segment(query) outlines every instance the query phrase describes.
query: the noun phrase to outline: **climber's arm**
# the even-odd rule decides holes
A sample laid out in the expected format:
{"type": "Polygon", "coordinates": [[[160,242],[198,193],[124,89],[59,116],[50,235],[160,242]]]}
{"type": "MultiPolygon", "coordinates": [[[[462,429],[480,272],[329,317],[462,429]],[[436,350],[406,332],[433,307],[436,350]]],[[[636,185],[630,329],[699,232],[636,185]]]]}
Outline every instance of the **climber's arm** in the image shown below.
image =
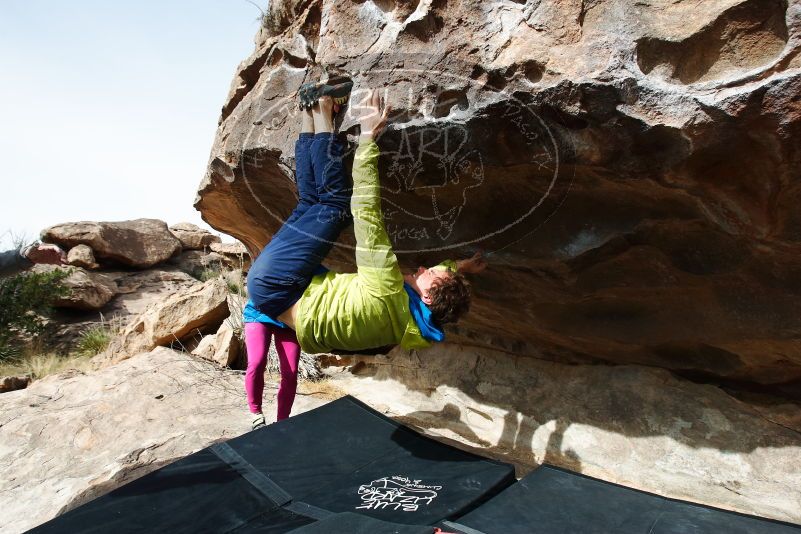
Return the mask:
{"type": "Polygon", "coordinates": [[[351,209],[353,216],[356,241],[356,262],[360,281],[369,292],[378,295],[390,294],[402,290],[403,279],[398,262],[385,227],[381,205],[380,188],[377,164],[379,153],[378,147],[370,135],[362,135],[355,154],[353,168],[353,192],[351,200],[351,209]]]}
{"type": "Polygon", "coordinates": [[[465,259],[452,262],[457,270],[463,273],[468,273],[477,274],[485,270],[487,266],[487,262],[484,256],[481,252],[477,252],[470,258],[465,259]]]}

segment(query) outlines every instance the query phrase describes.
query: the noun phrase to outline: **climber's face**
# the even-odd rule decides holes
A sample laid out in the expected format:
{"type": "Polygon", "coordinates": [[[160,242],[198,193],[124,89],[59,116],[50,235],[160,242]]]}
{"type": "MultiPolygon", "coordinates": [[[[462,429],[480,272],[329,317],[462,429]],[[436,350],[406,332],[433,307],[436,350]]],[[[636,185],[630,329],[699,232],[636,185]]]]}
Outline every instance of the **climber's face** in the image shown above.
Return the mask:
{"type": "Polygon", "coordinates": [[[424,303],[428,305],[432,303],[429,293],[430,288],[440,279],[449,277],[450,273],[447,269],[435,268],[426,268],[421,266],[412,274],[406,276],[405,281],[411,285],[420,296],[424,303]]]}

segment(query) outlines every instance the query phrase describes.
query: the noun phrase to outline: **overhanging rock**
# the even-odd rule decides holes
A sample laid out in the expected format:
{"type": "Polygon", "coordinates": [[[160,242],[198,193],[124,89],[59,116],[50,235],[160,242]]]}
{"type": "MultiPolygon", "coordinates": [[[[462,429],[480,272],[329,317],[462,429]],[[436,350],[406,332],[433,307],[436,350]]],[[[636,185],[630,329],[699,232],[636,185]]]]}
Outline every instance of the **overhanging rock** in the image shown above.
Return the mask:
{"type": "MultiPolygon", "coordinates": [[[[268,30],[260,32],[254,53],[241,64],[224,107],[208,167],[195,204],[210,225],[241,240],[256,255],[294,206],[293,149],[299,126],[294,97],[301,84],[319,77],[323,69],[351,74],[356,82],[352,106],[367,87],[385,88],[394,109],[391,128],[380,138],[384,208],[389,231],[404,266],[434,263],[448,256],[466,256],[478,249],[489,251],[490,269],[474,281],[476,299],[469,318],[450,337],[459,341],[566,362],[632,363],[669,368],[693,379],[801,396],[801,178],[801,115],[800,6],[781,0],[714,0],[699,6],[650,0],[623,9],[618,2],[393,2],[323,2],[318,0],[278,2],[268,30]]],[[[339,268],[352,263],[352,235],[345,234],[329,259],[339,268]]],[[[345,117],[341,130],[354,133],[353,121],[345,117]]]]}

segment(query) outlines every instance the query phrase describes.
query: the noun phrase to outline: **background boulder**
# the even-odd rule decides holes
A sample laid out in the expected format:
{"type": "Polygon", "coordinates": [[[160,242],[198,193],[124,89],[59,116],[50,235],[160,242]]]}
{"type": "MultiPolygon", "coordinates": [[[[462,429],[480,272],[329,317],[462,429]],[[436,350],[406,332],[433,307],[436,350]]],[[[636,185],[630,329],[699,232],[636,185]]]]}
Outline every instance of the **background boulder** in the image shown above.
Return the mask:
{"type": "Polygon", "coordinates": [[[58,270],[67,271],[69,275],[62,280],[62,284],[67,288],[68,292],[64,297],[56,299],[53,303],[53,307],[68,308],[74,308],[82,310],[100,310],[118,293],[118,287],[113,278],[98,272],[90,271],[77,267],[67,267],[51,265],[36,265],[33,270],[40,272],[46,272],[58,270]]]}
{"type": "Polygon", "coordinates": [[[223,367],[232,366],[237,360],[241,351],[241,344],[236,332],[232,326],[228,321],[224,321],[215,334],[204,336],[195,349],[191,353],[202,358],[212,361],[223,367]]]}
{"type": "Polygon", "coordinates": [[[245,271],[249,269],[251,262],[251,258],[247,249],[241,242],[227,243],[212,243],[209,248],[213,252],[223,257],[225,265],[233,269],[237,269],[245,271]]]}
{"type": "Polygon", "coordinates": [[[221,238],[191,223],[179,223],[169,227],[170,232],[181,242],[183,250],[202,250],[213,243],[221,243],[221,238]]]}
{"type": "Polygon", "coordinates": [[[165,222],[154,219],[136,219],[136,220],[113,222],[79,222],[58,224],[42,231],[41,236],[43,241],[57,244],[66,249],[82,244],[90,247],[98,259],[111,261],[124,265],[137,268],[147,268],[162,262],[181,250],[181,242],[169,230],[165,222]]]}
{"type": "Polygon", "coordinates": [[[80,244],[69,249],[67,256],[67,263],[73,266],[89,269],[95,269],[99,266],[96,261],[92,250],[89,246],[80,244]]]}
{"type": "Polygon", "coordinates": [[[229,314],[227,298],[229,293],[227,285],[221,278],[215,278],[203,283],[198,283],[192,287],[153,304],[138,316],[131,318],[120,334],[113,339],[104,353],[98,356],[96,360],[99,365],[117,362],[128,358],[137,353],[151,350],[156,347],[174,344],[179,347],[187,336],[201,335],[215,332],[229,314]]]}

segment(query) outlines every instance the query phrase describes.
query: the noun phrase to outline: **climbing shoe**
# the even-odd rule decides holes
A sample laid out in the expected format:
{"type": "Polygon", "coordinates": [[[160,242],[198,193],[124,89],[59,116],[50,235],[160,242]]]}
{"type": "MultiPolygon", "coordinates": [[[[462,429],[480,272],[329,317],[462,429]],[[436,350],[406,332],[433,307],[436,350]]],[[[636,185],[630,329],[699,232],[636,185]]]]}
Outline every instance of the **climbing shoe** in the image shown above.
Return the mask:
{"type": "Polygon", "coordinates": [[[341,106],[347,103],[353,84],[352,80],[343,76],[338,76],[329,79],[325,82],[315,82],[303,84],[299,91],[299,106],[301,110],[311,109],[321,96],[330,96],[333,100],[335,106],[341,106]]]}

